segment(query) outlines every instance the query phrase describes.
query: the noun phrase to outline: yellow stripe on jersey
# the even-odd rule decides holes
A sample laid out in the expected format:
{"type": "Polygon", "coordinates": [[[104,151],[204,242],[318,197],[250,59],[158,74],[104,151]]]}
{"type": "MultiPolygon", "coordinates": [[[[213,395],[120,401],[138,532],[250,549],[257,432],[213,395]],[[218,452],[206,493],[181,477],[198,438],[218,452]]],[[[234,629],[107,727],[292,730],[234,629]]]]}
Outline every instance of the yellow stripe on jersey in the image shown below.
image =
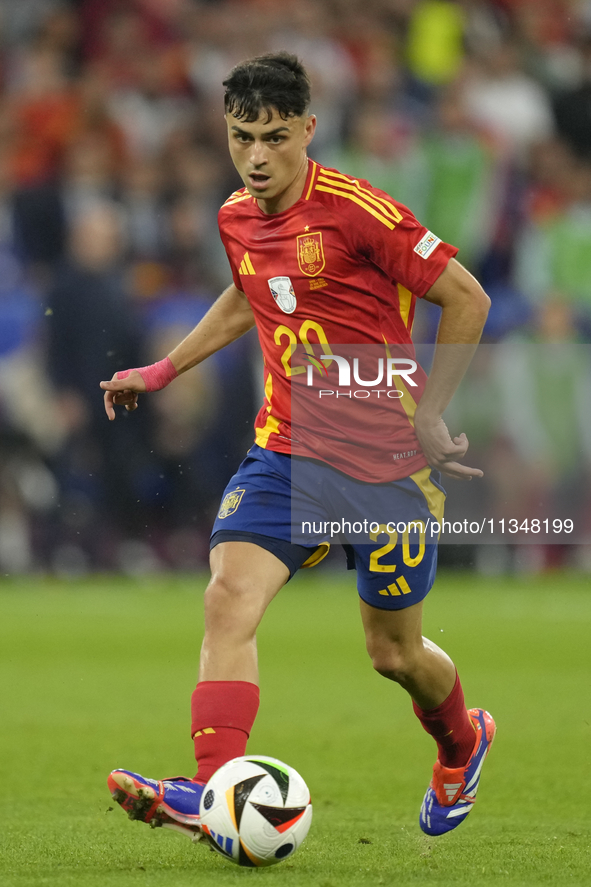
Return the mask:
{"type": "Polygon", "coordinates": [[[396,222],[402,221],[402,216],[394,204],[386,199],[381,197],[371,190],[360,185],[359,181],[353,178],[331,170],[323,169],[322,174],[330,178],[342,186],[346,183],[352,186],[367,199],[371,199],[371,202],[380,206],[382,210],[396,222]]]}
{"type": "Polygon", "coordinates": [[[262,448],[266,448],[271,434],[274,433],[278,433],[279,429],[280,420],[270,414],[269,413],[265,426],[261,428],[256,429],[255,443],[262,448]]]}
{"type": "Polygon", "coordinates": [[[310,179],[310,184],[306,195],[304,200],[309,200],[311,194],[313,189],[315,177],[318,166],[313,160],[312,162],[313,166],[312,173],[310,179]]]}
{"type": "Polygon", "coordinates": [[[406,288],[402,284],[398,283],[397,286],[399,298],[399,304],[400,314],[406,327],[408,327],[408,321],[410,309],[412,302],[412,293],[406,288]]]}
{"type": "Polygon", "coordinates": [[[326,176],[333,180],[333,183],[345,188],[345,182],[349,186],[353,186],[363,197],[378,207],[396,222],[402,221],[402,216],[394,204],[376,194],[372,191],[360,185],[359,181],[343,174],[323,168],[319,180],[321,176],[326,176]]]}
{"type": "Polygon", "coordinates": [[[239,275],[255,275],[256,273],[249,256],[249,252],[246,252],[243,257],[243,259],[239,268],[239,275]]]}
{"type": "Polygon", "coordinates": [[[245,192],[244,188],[236,191],[231,194],[224,203],[223,205],[225,205],[231,202],[240,197],[244,196],[245,192]]]}
{"type": "Polygon", "coordinates": [[[271,406],[271,402],[273,387],[273,383],[272,376],[270,372],[268,372],[267,377],[264,388],[264,396],[268,403],[267,410],[270,413],[271,406]]]}
{"type": "Polygon", "coordinates": [[[264,427],[256,429],[255,443],[263,448],[267,447],[269,438],[272,433],[278,433],[280,420],[271,415],[271,403],[273,384],[272,376],[269,371],[265,384],[264,395],[268,403],[266,409],[269,414],[264,427]]]}
{"type": "Polygon", "coordinates": [[[225,202],[223,206],[235,205],[234,204],[242,201],[251,197],[250,193],[244,189],[242,189],[233,193],[225,202]]]}
{"type": "Polygon", "coordinates": [[[227,198],[226,203],[240,196],[244,195],[246,188],[242,188],[235,191],[227,198]]]}
{"type": "MultiPolygon", "coordinates": [[[[355,194],[342,190],[338,190],[335,188],[330,188],[323,185],[317,184],[315,190],[331,193],[351,200],[363,208],[391,230],[393,230],[396,225],[383,215],[379,213],[371,206],[355,194]]],[[[319,175],[319,181],[321,178],[319,175]]]]}
{"type": "Polygon", "coordinates": [[[430,512],[438,523],[442,524],[445,500],[445,494],[430,480],[431,469],[429,465],[412,474],[410,477],[417,485],[425,498],[430,512]]]}
{"type": "Polygon", "coordinates": [[[236,198],[237,199],[230,200],[225,203],[224,206],[231,206],[248,199],[252,196],[248,193],[244,195],[236,198]]]}
{"type": "MultiPolygon", "coordinates": [[[[400,377],[397,377],[397,388],[403,392],[403,397],[398,401],[402,404],[410,424],[414,429],[414,415],[416,411],[417,404],[410,393],[408,389],[400,377]]],[[[389,346],[384,336],[383,337],[387,356],[391,358],[391,354],[389,346]]]]}

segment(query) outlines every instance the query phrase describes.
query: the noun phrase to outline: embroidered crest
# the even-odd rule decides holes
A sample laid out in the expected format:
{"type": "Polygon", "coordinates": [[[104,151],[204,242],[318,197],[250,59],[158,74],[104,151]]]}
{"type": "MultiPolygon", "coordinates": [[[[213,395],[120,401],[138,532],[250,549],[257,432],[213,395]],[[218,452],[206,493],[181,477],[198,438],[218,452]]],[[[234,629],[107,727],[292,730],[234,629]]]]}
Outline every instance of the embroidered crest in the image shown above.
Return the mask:
{"type": "Polygon", "coordinates": [[[286,276],[270,278],[268,282],[273,298],[280,309],[285,313],[290,314],[294,312],[297,306],[297,302],[293,286],[290,278],[286,276]]]}
{"type": "Polygon", "coordinates": [[[315,232],[297,236],[298,263],[301,271],[306,275],[312,277],[317,275],[325,268],[325,259],[321,232],[315,232]]]}
{"type": "Polygon", "coordinates": [[[223,519],[236,512],[238,508],[245,490],[243,489],[237,489],[225,495],[218,514],[218,518],[223,519]]]}

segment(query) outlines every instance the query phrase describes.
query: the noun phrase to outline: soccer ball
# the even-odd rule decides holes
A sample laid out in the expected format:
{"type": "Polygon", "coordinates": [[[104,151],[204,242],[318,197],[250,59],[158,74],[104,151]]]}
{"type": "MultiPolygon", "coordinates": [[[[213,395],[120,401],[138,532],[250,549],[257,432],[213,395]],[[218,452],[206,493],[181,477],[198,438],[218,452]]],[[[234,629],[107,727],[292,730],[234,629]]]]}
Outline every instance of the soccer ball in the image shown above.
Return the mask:
{"type": "Polygon", "coordinates": [[[227,859],[240,866],[260,867],[273,865],[291,856],[301,844],[307,835],[312,820],[312,808],[309,789],[301,776],[291,767],[272,757],[246,756],[233,759],[217,770],[205,787],[200,804],[200,826],[214,849],[227,859]]]}

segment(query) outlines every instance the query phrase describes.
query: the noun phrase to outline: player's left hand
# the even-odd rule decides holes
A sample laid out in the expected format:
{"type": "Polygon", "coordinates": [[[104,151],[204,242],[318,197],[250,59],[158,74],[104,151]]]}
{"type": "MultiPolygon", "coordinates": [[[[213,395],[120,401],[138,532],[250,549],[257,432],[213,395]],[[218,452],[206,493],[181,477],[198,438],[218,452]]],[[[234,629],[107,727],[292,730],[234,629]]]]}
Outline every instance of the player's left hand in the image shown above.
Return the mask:
{"type": "Polygon", "coordinates": [[[468,439],[464,433],[452,439],[442,417],[425,415],[417,409],[415,416],[415,431],[429,465],[449,477],[462,480],[470,480],[474,477],[483,477],[483,470],[469,467],[458,461],[465,457],[469,446],[468,439]]]}

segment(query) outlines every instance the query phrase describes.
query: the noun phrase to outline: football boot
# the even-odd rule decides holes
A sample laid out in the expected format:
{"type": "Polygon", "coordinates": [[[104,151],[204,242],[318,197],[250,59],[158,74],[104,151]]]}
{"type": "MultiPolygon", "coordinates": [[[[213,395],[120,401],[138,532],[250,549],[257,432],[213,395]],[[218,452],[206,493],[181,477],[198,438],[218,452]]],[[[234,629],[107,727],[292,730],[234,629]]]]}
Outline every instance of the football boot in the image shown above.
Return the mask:
{"type": "Polygon", "coordinates": [[[437,759],[433,771],[433,777],[424,797],[420,813],[420,828],[429,836],[439,836],[451,831],[463,822],[473,808],[479,784],[483,764],[492,744],[496,730],[495,722],[489,713],[481,709],[472,709],[468,712],[476,733],[474,747],[466,766],[457,768],[445,768],[437,759]]]}
{"type": "Polygon", "coordinates": [[[200,840],[201,834],[199,823],[199,807],[204,785],[186,777],[175,777],[162,780],[153,780],[123,769],[116,769],[110,773],[107,781],[109,789],[114,799],[127,812],[130,819],[146,822],[152,827],[165,827],[179,832],[195,840],[200,840]]]}

